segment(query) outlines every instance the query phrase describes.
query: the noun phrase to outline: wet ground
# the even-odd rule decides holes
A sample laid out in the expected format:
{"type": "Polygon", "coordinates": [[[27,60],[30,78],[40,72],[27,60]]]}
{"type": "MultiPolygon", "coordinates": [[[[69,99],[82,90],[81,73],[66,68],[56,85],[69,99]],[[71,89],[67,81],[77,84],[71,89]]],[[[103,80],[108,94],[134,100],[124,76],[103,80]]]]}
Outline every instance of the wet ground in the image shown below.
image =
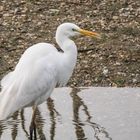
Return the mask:
{"type": "MultiPolygon", "coordinates": [[[[75,88],[77,89],[66,88],[56,89],[49,100],[45,102],[38,107],[37,116],[37,130],[38,140],[139,140],[140,138],[140,92],[140,88],[107,88],[98,87],[94,88],[75,88]]],[[[0,140],[29,140],[29,125],[32,113],[32,108],[27,108],[19,112],[16,112],[12,118],[5,122],[0,122],[0,140]]]]}
{"type": "Polygon", "coordinates": [[[75,41],[78,47],[79,52],[78,57],[77,64],[73,75],[68,84],[70,86],[77,86],[75,87],[84,86],[131,86],[135,87],[140,86],[140,24],[139,20],[140,18],[140,4],[139,0],[70,0],[11,0],[1,0],[0,7],[0,33],[0,79],[9,71],[13,70],[18,61],[22,54],[27,48],[36,43],[43,42],[48,42],[53,44],[57,47],[55,39],[55,32],[58,25],[65,22],[70,22],[74,23],[78,25],[82,28],[94,31],[101,33],[102,37],[102,40],[97,40],[86,37],[76,38],[75,41]]]}

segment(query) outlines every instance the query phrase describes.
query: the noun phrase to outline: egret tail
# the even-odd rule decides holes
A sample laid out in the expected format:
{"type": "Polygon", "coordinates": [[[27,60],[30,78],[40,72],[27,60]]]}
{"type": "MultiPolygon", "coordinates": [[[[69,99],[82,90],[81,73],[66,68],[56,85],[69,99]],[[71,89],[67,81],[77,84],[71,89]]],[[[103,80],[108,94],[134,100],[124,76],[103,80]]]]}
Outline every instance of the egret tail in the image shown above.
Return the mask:
{"type": "Polygon", "coordinates": [[[16,90],[11,84],[11,86],[5,89],[4,87],[0,93],[0,120],[4,120],[8,118],[10,115],[16,111],[14,108],[12,108],[13,105],[12,104],[14,101],[15,100],[13,94],[14,92],[15,94],[16,90]]]}

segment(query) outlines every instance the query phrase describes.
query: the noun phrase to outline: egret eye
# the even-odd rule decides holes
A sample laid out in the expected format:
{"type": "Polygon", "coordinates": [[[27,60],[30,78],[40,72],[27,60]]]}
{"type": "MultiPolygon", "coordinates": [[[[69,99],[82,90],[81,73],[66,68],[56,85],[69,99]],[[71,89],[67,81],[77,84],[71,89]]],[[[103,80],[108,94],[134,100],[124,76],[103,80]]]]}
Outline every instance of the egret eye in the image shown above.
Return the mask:
{"type": "Polygon", "coordinates": [[[72,27],[72,31],[76,32],[75,31],[77,30],[73,28],[72,27]]]}

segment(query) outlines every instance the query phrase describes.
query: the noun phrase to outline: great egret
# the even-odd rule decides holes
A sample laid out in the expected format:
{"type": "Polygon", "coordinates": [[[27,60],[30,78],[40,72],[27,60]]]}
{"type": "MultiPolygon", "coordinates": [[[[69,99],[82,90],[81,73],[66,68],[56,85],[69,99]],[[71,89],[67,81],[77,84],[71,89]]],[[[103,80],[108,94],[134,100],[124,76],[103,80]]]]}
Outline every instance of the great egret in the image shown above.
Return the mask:
{"type": "MultiPolygon", "coordinates": [[[[30,128],[30,140],[33,136],[33,131],[35,131],[35,113],[36,107],[48,98],[56,86],[64,86],[67,82],[72,74],[74,68],[76,63],[77,57],[77,48],[75,44],[71,39],[71,37],[82,34],[93,37],[100,38],[100,36],[98,33],[85,30],[72,23],[64,23],[57,27],[56,36],[56,41],[59,46],[64,52],[59,52],[53,45],[46,43],[39,43],[34,45],[29,48],[24,52],[14,70],[6,75],[1,81],[1,85],[2,89],[0,93],[0,120],[6,119],[10,116],[16,111],[24,107],[33,106],[33,114],[31,123],[30,128]]],[[[35,135],[36,138],[36,132],[35,135]]]]}

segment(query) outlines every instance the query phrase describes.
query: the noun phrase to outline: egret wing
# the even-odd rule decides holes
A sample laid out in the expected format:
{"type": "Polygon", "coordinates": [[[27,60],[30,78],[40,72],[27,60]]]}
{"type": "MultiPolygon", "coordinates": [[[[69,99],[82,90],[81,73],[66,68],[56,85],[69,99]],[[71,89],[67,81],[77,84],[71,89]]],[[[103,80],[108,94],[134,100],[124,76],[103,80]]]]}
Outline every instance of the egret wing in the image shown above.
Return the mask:
{"type": "MultiPolygon", "coordinates": [[[[16,111],[24,107],[29,106],[34,104],[39,104],[48,97],[54,88],[56,84],[56,77],[57,73],[56,66],[54,62],[55,61],[50,61],[48,60],[53,60],[53,53],[56,53],[55,49],[51,49],[53,50],[49,52],[43,52],[48,50],[42,50],[41,52],[38,48],[38,53],[35,48],[34,50],[30,51],[32,54],[25,52],[22,57],[17,66],[16,67],[15,71],[12,72],[12,79],[10,79],[9,86],[5,86],[7,87],[3,89],[0,94],[0,108],[1,106],[0,113],[0,119],[4,119],[6,118],[16,111]],[[34,55],[37,55],[37,57],[34,57],[34,55]],[[34,60],[32,57],[33,54],[34,60]],[[41,54],[42,51],[42,56],[41,54]],[[38,54],[39,53],[40,57],[38,54]]],[[[10,75],[6,77],[5,77],[2,83],[6,83],[4,81],[9,81],[7,80],[10,75]]],[[[39,46],[34,46],[37,47],[39,46]]]]}

